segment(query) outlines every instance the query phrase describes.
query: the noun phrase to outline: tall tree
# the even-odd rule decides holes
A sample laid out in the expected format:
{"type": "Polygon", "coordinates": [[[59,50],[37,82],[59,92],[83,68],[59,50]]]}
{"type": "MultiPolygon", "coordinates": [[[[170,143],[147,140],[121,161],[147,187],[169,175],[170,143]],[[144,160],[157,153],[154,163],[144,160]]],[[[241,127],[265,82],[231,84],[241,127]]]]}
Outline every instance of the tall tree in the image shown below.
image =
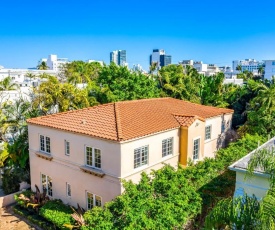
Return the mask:
{"type": "Polygon", "coordinates": [[[34,105],[41,110],[43,114],[49,114],[57,112],[61,112],[76,109],[88,107],[89,105],[87,90],[83,90],[79,89],[72,85],[68,83],[60,83],[56,77],[50,76],[46,82],[41,83],[39,87],[34,89],[34,105]]]}
{"type": "Polygon", "coordinates": [[[237,65],[236,70],[238,71],[242,71],[242,67],[239,63],[239,65],[237,65]]]}
{"type": "Polygon", "coordinates": [[[98,77],[95,82],[89,85],[89,95],[95,97],[97,101],[101,103],[105,103],[119,101],[140,99],[158,97],[159,95],[159,90],[157,86],[157,83],[154,79],[139,72],[132,72],[126,67],[117,66],[116,64],[112,63],[108,66],[104,66],[100,72],[98,77]]]}
{"type": "Polygon", "coordinates": [[[188,100],[194,102],[199,102],[200,100],[198,93],[197,74],[197,73],[198,72],[189,70],[185,71],[182,65],[171,65],[163,67],[162,67],[159,72],[158,78],[159,84],[164,96],[168,96],[179,99],[183,99],[188,100]]]}
{"type": "Polygon", "coordinates": [[[14,90],[18,89],[18,85],[11,80],[13,79],[9,76],[10,77],[7,77],[0,81],[0,91],[5,91],[14,90]]]}
{"type": "Polygon", "coordinates": [[[62,69],[61,74],[66,81],[75,85],[75,84],[84,83],[88,83],[98,78],[100,72],[102,68],[101,64],[97,62],[93,62],[89,63],[81,61],[76,61],[69,63],[65,64],[63,68],[62,69]]]}
{"type": "Polygon", "coordinates": [[[48,67],[46,62],[44,61],[42,61],[37,67],[38,70],[46,70],[50,68],[48,67]]]}

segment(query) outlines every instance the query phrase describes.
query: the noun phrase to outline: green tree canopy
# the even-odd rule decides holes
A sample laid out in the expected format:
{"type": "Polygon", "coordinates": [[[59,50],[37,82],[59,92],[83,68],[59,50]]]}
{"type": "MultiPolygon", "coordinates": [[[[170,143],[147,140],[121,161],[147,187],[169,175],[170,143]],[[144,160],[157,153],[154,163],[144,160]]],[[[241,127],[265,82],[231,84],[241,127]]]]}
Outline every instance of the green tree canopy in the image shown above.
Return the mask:
{"type": "Polygon", "coordinates": [[[132,72],[126,67],[117,66],[113,62],[108,66],[104,66],[100,72],[98,77],[95,83],[90,84],[88,88],[89,92],[89,95],[95,97],[98,102],[103,103],[113,102],[120,101],[159,97],[159,90],[157,87],[157,82],[149,76],[147,76],[139,72],[132,72]]]}

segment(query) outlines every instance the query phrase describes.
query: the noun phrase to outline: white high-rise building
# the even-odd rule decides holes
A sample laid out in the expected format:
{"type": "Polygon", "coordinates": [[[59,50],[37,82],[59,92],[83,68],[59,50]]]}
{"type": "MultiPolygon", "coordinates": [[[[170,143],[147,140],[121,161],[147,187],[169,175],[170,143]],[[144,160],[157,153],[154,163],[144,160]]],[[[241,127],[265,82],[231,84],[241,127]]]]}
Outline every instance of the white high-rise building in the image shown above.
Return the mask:
{"type": "Polygon", "coordinates": [[[244,60],[234,60],[233,62],[233,66],[232,64],[233,71],[236,71],[238,66],[241,66],[241,70],[242,72],[246,70],[250,72],[252,72],[257,73],[258,71],[259,66],[261,66],[265,63],[256,60],[254,59],[246,59],[244,60]]]}
{"type": "Polygon", "coordinates": [[[150,59],[149,64],[152,65],[152,63],[157,63],[158,65],[158,69],[164,66],[170,65],[171,63],[172,58],[171,55],[166,55],[164,50],[162,49],[153,49],[153,53],[150,55],[150,59]]]}
{"type": "Polygon", "coordinates": [[[49,69],[49,70],[60,71],[61,67],[65,64],[69,62],[68,59],[69,58],[58,58],[57,55],[50,54],[48,57],[49,58],[43,58],[38,61],[38,65],[42,63],[41,62],[45,61],[47,65],[49,69]]]}
{"type": "Polygon", "coordinates": [[[274,75],[275,77],[275,60],[265,60],[264,63],[265,68],[264,71],[264,78],[270,80],[271,80],[274,75]]]}
{"type": "Polygon", "coordinates": [[[110,53],[110,63],[113,62],[118,65],[123,66],[128,66],[128,63],[126,61],[126,50],[115,50],[110,53]]]}

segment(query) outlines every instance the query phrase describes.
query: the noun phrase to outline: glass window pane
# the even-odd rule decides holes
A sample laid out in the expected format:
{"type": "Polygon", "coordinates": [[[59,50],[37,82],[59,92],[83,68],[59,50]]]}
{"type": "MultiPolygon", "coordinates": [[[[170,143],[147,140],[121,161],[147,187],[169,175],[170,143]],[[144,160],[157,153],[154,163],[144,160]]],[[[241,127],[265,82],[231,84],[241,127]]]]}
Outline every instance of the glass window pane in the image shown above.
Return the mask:
{"type": "Polygon", "coordinates": [[[86,147],[86,164],[90,166],[93,166],[92,151],[92,147],[86,147]]]}
{"type": "Polygon", "coordinates": [[[101,208],[101,197],[95,195],[95,206],[100,206],[101,208]]]}
{"type": "Polygon", "coordinates": [[[93,198],[93,194],[89,193],[88,191],[87,193],[87,209],[89,209],[93,208],[93,201],[94,203],[93,198]]]}
{"type": "Polygon", "coordinates": [[[51,177],[48,176],[47,178],[48,182],[47,185],[48,183],[48,195],[51,196],[52,196],[52,181],[51,177]]]}
{"type": "Polygon", "coordinates": [[[48,137],[46,137],[46,152],[48,153],[52,152],[50,150],[50,138],[48,137]]]}
{"type": "Polygon", "coordinates": [[[96,149],[94,150],[95,154],[95,167],[100,168],[101,168],[101,151],[98,149],[96,149]]]}
{"type": "Polygon", "coordinates": [[[65,153],[66,155],[70,155],[70,142],[66,141],[65,142],[65,153]]]}
{"type": "Polygon", "coordinates": [[[44,136],[42,135],[40,135],[40,149],[41,151],[45,151],[45,147],[44,136]]]}
{"type": "Polygon", "coordinates": [[[71,185],[67,183],[67,196],[71,196],[71,185]]]}

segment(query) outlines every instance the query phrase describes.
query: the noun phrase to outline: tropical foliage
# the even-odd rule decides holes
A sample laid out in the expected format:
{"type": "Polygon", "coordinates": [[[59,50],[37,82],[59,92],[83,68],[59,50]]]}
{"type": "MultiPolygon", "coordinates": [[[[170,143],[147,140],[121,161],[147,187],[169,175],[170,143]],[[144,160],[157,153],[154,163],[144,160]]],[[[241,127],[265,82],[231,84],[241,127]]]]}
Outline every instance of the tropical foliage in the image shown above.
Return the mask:
{"type": "MultiPolygon", "coordinates": [[[[274,100],[274,81],[263,81],[254,77],[250,72],[244,71],[238,75],[247,81],[243,86],[223,84],[224,75],[222,73],[209,77],[201,75],[191,66],[171,65],[158,69],[157,63],[152,65],[150,74],[131,71],[126,67],[120,67],[113,63],[108,66],[102,66],[98,63],[88,63],[77,61],[64,65],[61,72],[58,76],[50,76],[46,74],[28,77],[39,79],[40,85],[34,88],[29,101],[22,99],[12,102],[1,97],[0,114],[1,138],[4,142],[0,150],[0,162],[2,166],[8,169],[6,178],[13,178],[12,175],[22,169],[21,174],[28,175],[29,166],[28,159],[28,137],[26,127],[26,119],[33,117],[82,108],[103,103],[157,97],[171,97],[207,105],[234,108],[233,127],[238,129],[241,139],[218,151],[215,159],[207,159],[194,165],[176,170],[168,166],[149,175],[143,174],[140,183],[124,182],[125,192],[102,208],[94,208],[84,214],[86,225],[81,228],[86,229],[178,229],[192,225],[198,228],[203,225],[205,217],[211,209],[217,215],[219,208],[217,204],[220,199],[232,196],[236,175],[227,169],[229,164],[242,157],[255,148],[260,140],[261,144],[265,139],[260,135],[274,134],[275,107],[274,100]]],[[[0,96],[3,91],[17,89],[11,79],[7,78],[0,82],[0,96]]],[[[223,214],[229,217],[236,217],[236,213],[232,211],[237,203],[229,200],[224,201],[221,205],[228,205],[233,208],[231,213],[223,214]]],[[[59,227],[65,222],[55,219],[55,225],[59,227]]],[[[262,205],[251,200],[254,206],[262,210],[262,205]]],[[[53,219],[55,212],[48,212],[48,219],[53,219]]],[[[221,226],[231,226],[234,221],[221,226]]],[[[247,218],[253,223],[253,216],[247,218]]],[[[239,204],[238,207],[247,208],[239,204]]],[[[259,73],[263,74],[259,68],[259,73]]]]}

